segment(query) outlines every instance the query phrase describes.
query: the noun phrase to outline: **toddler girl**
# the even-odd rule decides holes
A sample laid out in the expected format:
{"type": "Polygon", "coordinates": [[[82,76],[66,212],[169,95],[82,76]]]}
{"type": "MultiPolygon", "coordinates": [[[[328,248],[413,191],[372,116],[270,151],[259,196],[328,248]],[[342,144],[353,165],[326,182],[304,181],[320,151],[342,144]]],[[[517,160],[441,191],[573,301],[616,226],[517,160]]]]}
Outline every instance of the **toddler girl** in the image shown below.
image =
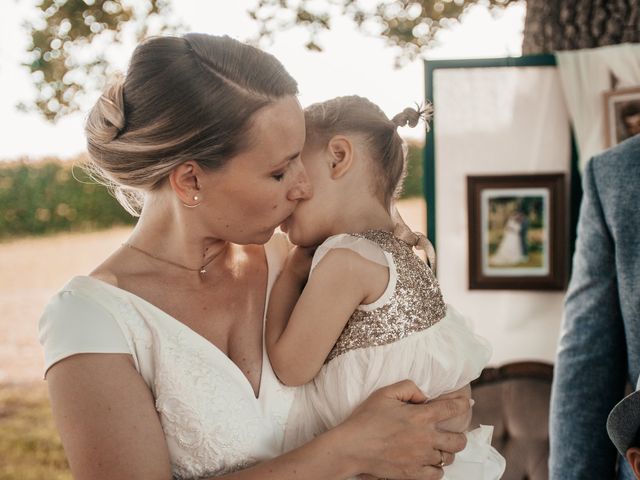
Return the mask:
{"type": "MultiPolygon", "coordinates": [[[[288,421],[284,448],[288,450],[304,443],[315,435],[340,423],[375,389],[406,379],[412,379],[429,399],[462,389],[479,376],[491,353],[488,343],[473,333],[465,319],[444,302],[437,282],[429,267],[413,251],[411,245],[393,235],[392,203],[398,196],[406,170],[406,147],[397,132],[397,126],[415,126],[424,112],[408,109],[390,120],[377,106],[362,97],[350,96],[312,105],[305,110],[307,136],[302,156],[314,190],[312,198],[302,201],[281,228],[298,247],[316,247],[310,267],[304,265],[307,249],[297,248],[292,251],[271,293],[267,317],[266,346],[273,368],[284,384],[300,385],[288,421]]],[[[446,479],[498,479],[504,470],[504,459],[490,445],[492,427],[484,426],[467,433],[467,446],[450,466],[451,456],[440,451],[425,454],[436,468],[443,468],[446,479]]],[[[459,418],[439,425],[443,430],[465,431],[470,418],[459,418]]]]}

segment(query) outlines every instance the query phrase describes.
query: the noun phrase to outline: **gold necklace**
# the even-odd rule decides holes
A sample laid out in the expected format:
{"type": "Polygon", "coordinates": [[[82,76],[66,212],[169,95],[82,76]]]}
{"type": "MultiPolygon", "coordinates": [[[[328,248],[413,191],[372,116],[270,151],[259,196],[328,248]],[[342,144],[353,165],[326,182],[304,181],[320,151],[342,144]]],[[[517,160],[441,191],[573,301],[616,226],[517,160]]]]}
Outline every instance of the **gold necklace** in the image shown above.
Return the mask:
{"type": "Polygon", "coordinates": [[[121,245],[129,248],[139,252],[151,258],[183,269],[188,271],[200,273],[202,275],[207,273],[206,267],[217,257],[217,255],[213,257],[205,263],[198,268],[191,268],[164,258],[159,257],[148,252],[127,242],[126,242],[121,245]]]}

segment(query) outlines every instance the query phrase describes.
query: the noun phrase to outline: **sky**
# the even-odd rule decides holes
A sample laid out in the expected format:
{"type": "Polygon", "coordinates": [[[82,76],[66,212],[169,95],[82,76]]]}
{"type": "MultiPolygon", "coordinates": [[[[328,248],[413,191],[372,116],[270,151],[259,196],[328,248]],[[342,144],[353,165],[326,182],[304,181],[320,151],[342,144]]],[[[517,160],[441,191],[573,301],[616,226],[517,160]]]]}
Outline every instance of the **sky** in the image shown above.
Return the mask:
{"type": "MultiPolygon", "coordinates": [[[[325,50],[320,53],[307,51],[304,46],[308,35],[300,28],[281,33],[271,45],[263,48],[275,55],[298,82],[302,106],[338,96],[356,94],[366,97],[379,105],[390,117],[424,99],[424,78],[423,59],[416,60],[399,69],[394,67],[396,50],[386,45],[383,39],[371,37],[357,31],[349,19],[335,18],[330,31],[323,33],[319,40],[325,50]]],[[[70,158],[84,151],[83,123],[87,112],[79,112],[68,116],[53,124],[47,122],[36,114],[16,111],[15,105],[32,97],[35,91],[28,72],[22,65],[28,43],[28,33],[21,24],[34,13],[36,0],[0,0],[0,130],[0,161],[23,157],[36,158],[47,156],[70,158]]],[[[525,11],[524,5],[517,4],[494,16],[483,7],[471,7],[460,23],[439,35],[439,45],[426,54],[427,59],[504,57],[520,55],[525,11]]],[[[255,0],[172,0],[173,12],[189,30],[213,34],[225,34],[241,40],[248,38],[256,31],[256,26],[246,12],[255,0]]],[[[400,132],[405,138],[420,141],[424,139],[424,129],[404,127],[400,132]]],[[[133,49],[132,45],[123,49],[121,69],[133,49]]]]}

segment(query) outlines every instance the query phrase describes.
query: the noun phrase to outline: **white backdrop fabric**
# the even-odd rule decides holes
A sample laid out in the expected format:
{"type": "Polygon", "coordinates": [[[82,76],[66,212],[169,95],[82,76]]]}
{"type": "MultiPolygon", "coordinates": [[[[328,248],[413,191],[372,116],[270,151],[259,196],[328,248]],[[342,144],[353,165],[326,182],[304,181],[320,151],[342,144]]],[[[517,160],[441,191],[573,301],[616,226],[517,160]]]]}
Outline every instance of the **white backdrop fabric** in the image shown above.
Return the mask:
{"type": "Polygon", "coordinates": [[[557,52],[556,57],[568,110],[573,124],[580,157],[579,161],[580,171],[589,158],[605,150],[605,117],[603,93],[611,89],[610,73],[616,76],[620,82],[616,88],[640,86],[640,44],[622,44],[591,49],[557,52]]]}
{"type": "Polygon", "coordinates": [[[553,362],[562,314],[564,292],[472,290],[468,290],[468,242],[466,190],[466,175],[564,173],[569,176],[571,155],[570,140],[570,125],[557,69],[553,67],[500,67],[483,68],[435,69],[433,78],[435,117],[434,123],[436,170],[436,247],[438,255],[438,277],[445,299],[472,320],[478,332],[492,343],[494,351],[491,363],[495,365],[518,360],[539,360],[553,362]]]}

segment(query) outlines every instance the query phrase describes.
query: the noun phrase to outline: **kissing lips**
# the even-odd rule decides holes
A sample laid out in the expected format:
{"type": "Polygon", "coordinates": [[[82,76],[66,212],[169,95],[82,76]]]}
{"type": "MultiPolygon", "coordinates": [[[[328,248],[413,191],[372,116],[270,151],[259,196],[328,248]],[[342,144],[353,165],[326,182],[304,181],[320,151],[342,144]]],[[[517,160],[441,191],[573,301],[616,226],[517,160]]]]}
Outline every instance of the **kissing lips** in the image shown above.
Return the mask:
{"type": "Polygon", "coordinates": [[[291,216],[288,216],[279,226],[281,231],[286,234],[288,232],[289,222],[291,216]]]}

